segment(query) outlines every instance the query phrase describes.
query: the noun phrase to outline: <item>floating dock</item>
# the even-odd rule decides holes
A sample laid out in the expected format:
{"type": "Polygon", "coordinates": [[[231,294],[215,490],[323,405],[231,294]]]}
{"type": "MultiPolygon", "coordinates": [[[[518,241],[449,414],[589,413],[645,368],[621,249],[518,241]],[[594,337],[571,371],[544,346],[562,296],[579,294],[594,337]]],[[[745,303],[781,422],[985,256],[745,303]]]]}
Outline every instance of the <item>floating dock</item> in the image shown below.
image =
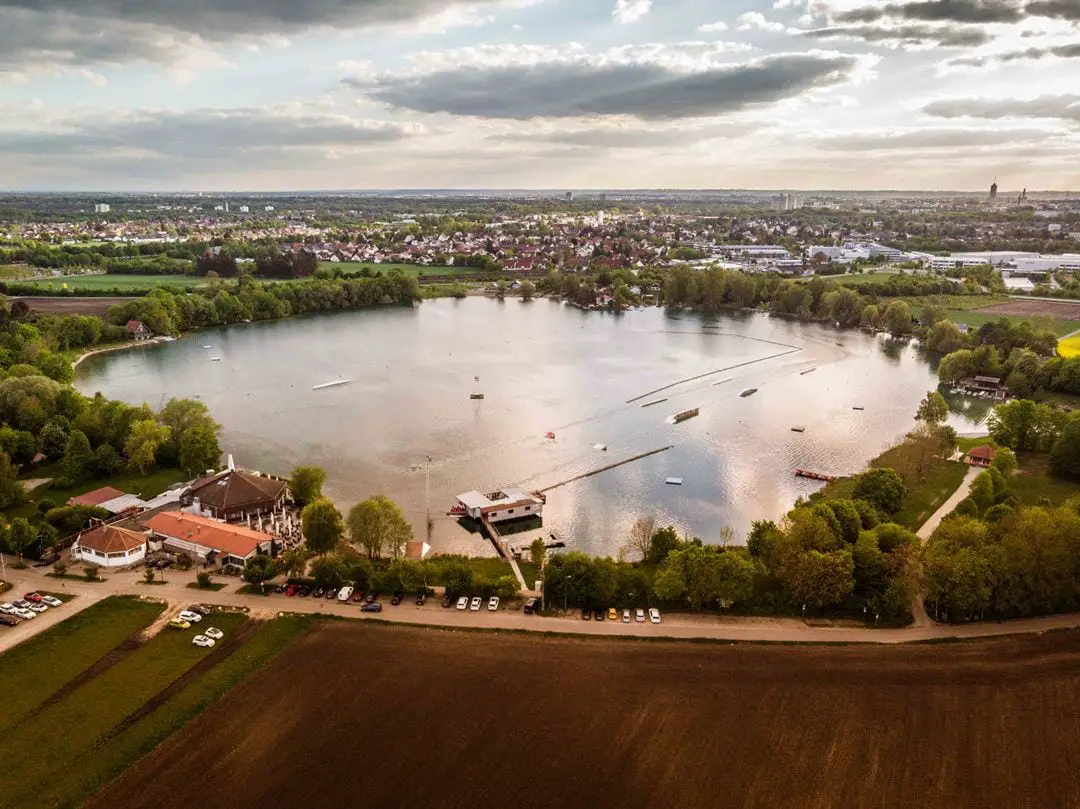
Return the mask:
{"type": "Polygon", "coordinates": [[[862,406],[854,406],[852,409],[856,411],[863,411],[866,409],[862,406]]]}
{"type": "Polygon", "coordinates": [[[672,485],[679,486],[683,485],[683,478],[677,477],[669,477],[664,481],[668,485],[672,485]]]}
{"type": "Polygon", "coordinates": [[[796,469],[794,473],[796,477],[804,478],[826,482],[831,482],[837,480],[836,476],[828,475],[808,470],[800,469],[796,469]]]}
{"type": "Polygon", "coordinates": [[[687,410],[679,413],[674,416],[674,422],[677,424],[698,416],[700,411],[699,407],[693,409],[687,410]]]}
{"type": "Polygon", "coordinates": [[[312,390],[319,390],[351,384],[352,380],[338,380],[313,386],[312,390]]]}
{"type": "Polygon", "coordinates": [[[483,393],[474,393],[470,395],[470,400],[482,400],[485,398],[483,393]]]}
{"type": "Polygon", "coordinates": [[[794,426],[790,428],[792,432],[800,433],[804,433],[806,428],[803,426],[794,426]]]}
{"type": "Polygon", "coordinates": [[[668,399],[664,398],[666,399],[661,399],[646,403],[640,406],[643,408],[646,408],[654,406],[668,401],[668,399]]]}

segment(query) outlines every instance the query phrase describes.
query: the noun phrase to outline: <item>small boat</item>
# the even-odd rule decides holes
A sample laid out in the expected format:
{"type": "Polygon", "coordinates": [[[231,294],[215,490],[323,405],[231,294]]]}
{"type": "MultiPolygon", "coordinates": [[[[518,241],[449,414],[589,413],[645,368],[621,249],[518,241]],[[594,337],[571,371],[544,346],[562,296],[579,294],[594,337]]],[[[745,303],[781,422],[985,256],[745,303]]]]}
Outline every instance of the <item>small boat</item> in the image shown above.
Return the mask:
{"type": "Polygon", "coordinates": [[[643,408],[651,407],[662,403],[668,401],[665,397],[665,399],[661,399],[646,403],[642,405],[642,409],[643,408]]]}
{"type": "Polygon", "coordinates": [[[548,432],[546,433],[545,438],[549,440],[555,440],[556,436],[554,432],[548,432]]]}
{"type": "Polygon", "coordinates": [[[695,417],[699,415],[699,408],[696,408],[684,411],[679,413],[674,416],[674,423],[678,424],[682,422],[695,417]]]}
{"type": "Polygon", "coordinates": [[[855,406],[854,405],[853,410],[858,411],[863,411],[866,409],[862,406],[855,406]]]}
{"type": "Polygon", "coordinates": [[[353,380],[342,379],[313,386],[312,390],[320,390],[345,385],[350,384],[353,380]]]}
{"type": "Polygon", "coordinates": [[[208,350],[213,348],[215,346],[211,345],[203,345],[202,348],[204,350],[208,350]]]}
{"type": "Polygon", "coordinates": [[[474,393],[470,395],[470,400],[484,400],[484,393],[474,393]]]}
{"type": "Polygon", "coordinates": [[[751,388],[743,391],[740,396],[744,398],[748,397],[756,393],[759,390],[755,388],[751,388]]]}
{"type": "Polygon", "coordinates": [[[160,339],[164,342],[175,342],[177,338],[176,338],[172,336],[164,336],[160,339]]]}
{"type": "Polygon", "coordinates": [[[733,378],[726,378],[713,383],[713,386],[717,386],[728,382],[733,381],[733,378]]]}
{"type": "Polygon", "coordinates": [[[792,432],[800,433],[804,433],[806,428],[803,426],[794,426],[790,428],[792,432]]]}
{"type": "Polygon", "coordinates": [[[811,368],[800,372],[800,375],[807,375],[816,371],[818,369],[814,368],[811,368]]]}
{"type": "Polygon", "coordinates": [[[677,477],[669,477],[664,481],[668,485],[674,485],[679,486],[683,485],[683,478],[677,477]]]}
{"type": "Polygon", "coordinates": [[[593,445],[593,449],[599,451],[607,451],[607,444],[598,443],[593,445]]]}
{"type": "Polygon", "coordinates": [[[220,357],[211,357],[210,360],[212,362],[220,362],[222,358],[220,357]]]}

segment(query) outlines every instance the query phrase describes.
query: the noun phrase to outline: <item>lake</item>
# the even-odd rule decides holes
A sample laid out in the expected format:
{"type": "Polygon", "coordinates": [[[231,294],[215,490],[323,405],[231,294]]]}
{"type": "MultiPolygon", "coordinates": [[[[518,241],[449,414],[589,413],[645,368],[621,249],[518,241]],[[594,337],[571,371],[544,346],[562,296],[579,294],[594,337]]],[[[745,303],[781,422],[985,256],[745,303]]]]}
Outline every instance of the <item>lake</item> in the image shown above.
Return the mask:
{"type": "MultiPolygon", "coordinates": [[[[203,331],[171,343],[90,357],[78,367],[77,388],[157,409],[170,397],[199,397],[222,425],[222,448],[246,468],[286,474],[298,464],[323,466],[329,473],[327,491],[343,510],[374,493],[385,493],[402,505],[419,538],[424,536],[427,490],[433,519],[431,544],[438,551],[490,555],[493,549],[445,515],[458,493],[517,484],[530,488],[548,487],[637,454],[673,445],[672,449],[555,489],[548,494],[543,531],[591,554],[616,554],[636,517],[653,514],[659,522],[715,543],[728,525],[741,543],[753,519],[777,518],[822,484],[793,477],[797,467],[835,475],[854,473],[913,426],[917,404],[937,383],[935,372],[916,347],[879,336],[755,314],[711,317],[653,308],[614,314],[582,311],[556,301],[431,300],[414,307],[334,313],[203,331]],[[700,407],[699,417],[674,425],[673,414],[700,407]],[[352,384],[313,391],[313,386],[341,379],[352,384]],[[683,478],[683,486],[666,485],[668,477],[683,478]]],[[[986,414],[984,406],[951,421],[963,433],[986,414]]]]}

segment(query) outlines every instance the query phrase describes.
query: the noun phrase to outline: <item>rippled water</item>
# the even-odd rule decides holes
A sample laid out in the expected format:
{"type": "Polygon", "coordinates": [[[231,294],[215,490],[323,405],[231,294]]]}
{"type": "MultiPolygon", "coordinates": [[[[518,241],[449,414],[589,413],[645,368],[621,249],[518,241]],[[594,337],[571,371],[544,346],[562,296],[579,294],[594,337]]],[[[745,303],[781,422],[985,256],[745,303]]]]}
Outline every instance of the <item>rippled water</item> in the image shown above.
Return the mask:
{"type": "MultiPolygon", "coordinates": [[[[821,485],[792,476],[798,466],[836,475],[854,472],[910,427],[919,401],[937,382],[932,369],[915,348],[863,333],[754,315],[709,318],[651,308],[617,315],[585,312],[548,300],[499,302],[472,298],[426,302],[416,308],[349,312],[210,330],[167,344],[90,358],[80,366],[76,384],[84,391],[158,407],[169,397],[200,396],[223,426],[222,447],[246,467],[286,473],[297,464],[323,465],[329,472],[328,492],[344,508],[373,493],[384,492],[402,504],[420,537],[425,523],[425,457],[430,455],[430,502],[434,520],[432,545],[438,550],[490,553],[491,549],[443,515],[457,493],[512,484],[544,488],[631,456],[669,445],[675,448],[551,491],[543,530],[591,553],[615,553],[636,517],[650,513],[688,533],[716,542],[727,525],[741,538],[754,518],[779,518],[796,499],[821,485]],[[697,406],[700,416],[675,426],[671,415],[697,406]],[[313,392],[312,386],[341,378],[355,380],[349,385],[313,392]],[[681,488],[664,484],[667,477],[684,478],[681,488]],[[739,393],[754,386],[759,392],[744,399],[739,393]],[[484,401],[469,400],[472,392],[484,392],[484,401]]],[[[958,430],[969,429],[980,413],[952,417],[958,430]]]]}

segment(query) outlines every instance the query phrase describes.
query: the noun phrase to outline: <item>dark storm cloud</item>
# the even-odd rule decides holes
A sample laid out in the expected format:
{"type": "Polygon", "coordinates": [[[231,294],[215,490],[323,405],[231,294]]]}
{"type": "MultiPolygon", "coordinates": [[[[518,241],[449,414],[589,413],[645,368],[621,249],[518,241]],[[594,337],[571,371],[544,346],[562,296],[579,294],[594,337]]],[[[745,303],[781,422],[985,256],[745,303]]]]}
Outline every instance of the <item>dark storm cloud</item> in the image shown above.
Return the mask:
{"type": "Polygon", "coordinates": [[[923,111],[929,115],[942,118],[973,118],[991,120],[1015,118],[1022,119],[1057,119],[1069,121],[1080,121],[1080,95],[1049,95],[1028,99],[960,99],[936,101],[924,106],[923,111]]]}
{"type": "Polygon", "coordinates": [[[550,60],[536,64],[449,68],[421,74],[394,74],[345,81],[373,99],[397,108],[421,112],[503,119],[561,118],[622,115],[651,120],[670,120],[718,115],[797,96],[805,91],[838,83],[850,75],[859,61],[855,56],[798,54],[780,55],[745,64],[723,65],[688,73],[654,62],[613,63],[595,59],[550,60]]]}
{"type": "MultiPolygon", "coordinates": [[[[36,12],[45,20],[56,15],[75,15],[91,20],[115,20],[134,23],[145,23],[193,33],[209,39],[226,39],[241,35],[271,33],[288,35],[300,29],[322,26],[341,26],[360,27],[399,22],[435,14],[454,4],[441,0],[0,0],[0,9],[19,9],[36,12]]],[[[470,0],[475,4],[488,4],[496,0],[470,0]]]]}
{"type": "Polygon", "coordinates": [[[980,28],[948,25],[942,26],[920,25],[881,26],[871,25],[858,25],[835,26],[805,31],[804,36],[817,39],[855,39],[870,43],[901,43],[911,45],[932,45],[957,48],[976,47],[988,43],[993,38],[980,28]]]}
{"type": "Polygon", "coordinates": [[[886,3],[835,14],[835,20],[848,23],[864,23],[880,21],[887,18],[901,20],[927,22],[946,22],[966,24],[1005,23],[1019,22],[1025,17],[1023,4],[1012,0],[930,0],[926,2],[886,3]]]}
{"type": "Polygon", "coordinates": [[[360,121],[332,116],[304,115],[293,116],[260,109],[236,109],[232,110],[171,111],[139,114],[133,118],[110,122],[69,126],[64,131],[0,133],[0,154],[22,154],[38,156],[94,155],[128,153],[146,154],[181,160],[233,159],[238,155],[284,156],[314,150],[345,149],[396,141],[408,137],[408,130],[396,124],[360,121]]]}

